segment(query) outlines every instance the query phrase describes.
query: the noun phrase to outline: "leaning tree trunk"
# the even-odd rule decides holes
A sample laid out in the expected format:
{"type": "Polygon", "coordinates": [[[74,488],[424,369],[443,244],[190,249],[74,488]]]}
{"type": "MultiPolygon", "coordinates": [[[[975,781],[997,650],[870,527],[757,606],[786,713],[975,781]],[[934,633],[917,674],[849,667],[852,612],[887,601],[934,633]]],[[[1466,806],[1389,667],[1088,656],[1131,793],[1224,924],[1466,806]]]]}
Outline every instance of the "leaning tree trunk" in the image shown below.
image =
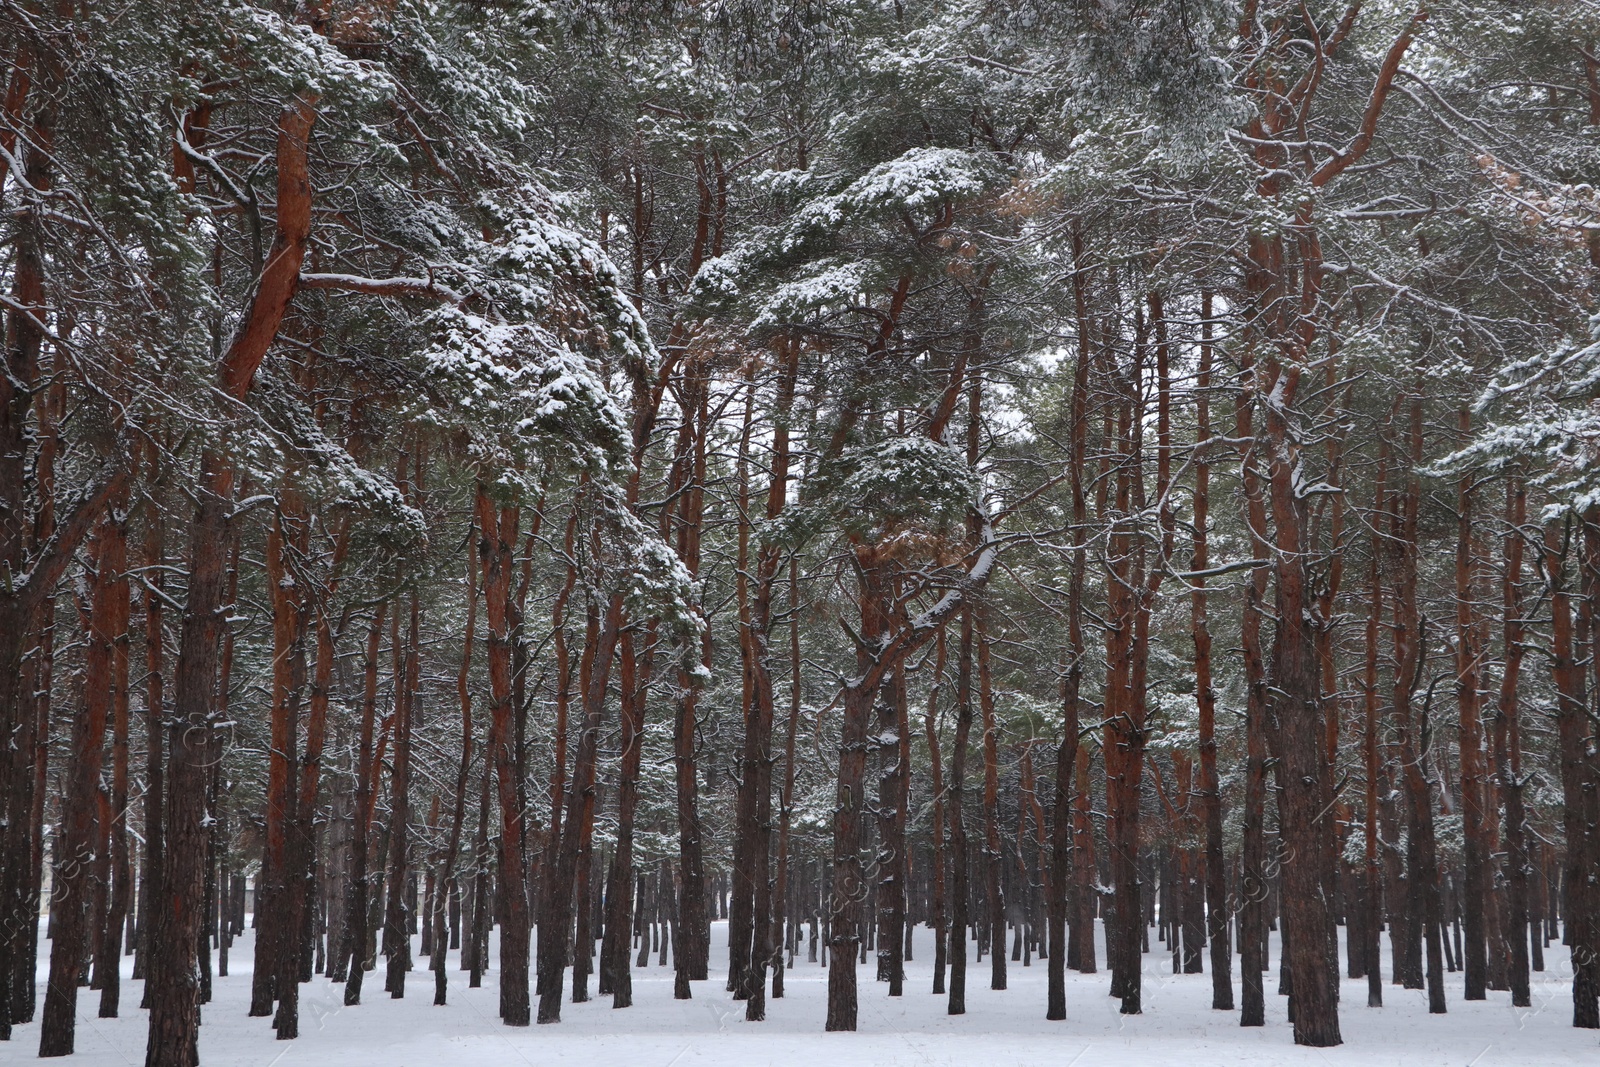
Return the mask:
{"type": "MultiPolygon", "coordinates": [[[[174,680],[174,712],[168,727],[168,773],[160,896],[151,907],[150,1020],[146,1067],[197,1067],[198,989],[193,963],[203,913],[204,865],[209,827],[205,798],[210,767],[218,756],[212,709],[216,683],[234,477],[230,461],[208,448],[202,453],[197,509],[190,527],[190,576],[174,680]]],[[[273,245],[245,316],[218,369],[220,390],[236,402],[244,400],[296,290],[311,223],[311,190],[306,147],[315,118],[315,96],[302,93],[280,115],[277,148],[277,230],[273,245]]]]}
{"type": "MultiPolygon", "coordinates": [[[[12,242],[11,299],[5,322],[4,374],[0,374],[0,520],[0,566],[8,576],[0,591],[0,736],[8,739],[0,759],[0,846],[11,861],[0,866],[0,1040],[10,1039],[12,1023],[32,1021],[36,996],[37,928],[44,850],[43,819],[49,751],[50,689],[52,685],[54,592],[80,546],[129,476],[124,466],[82,495],[71,509],[58,516],[55,501],[57,428],[64,414],[64,385],[40,388],[47,313],[43,213],[53,183],[55,106],[45,93],[29,118],[26,146],[13,135],[9,145],[24,156],[21,178],[38,193],[18,213],[12,242]]],[[[49,64],[33,65],[26,45],[18,48],[6,108],[20,116],[34,74],[51,72],[49,64]]]]}

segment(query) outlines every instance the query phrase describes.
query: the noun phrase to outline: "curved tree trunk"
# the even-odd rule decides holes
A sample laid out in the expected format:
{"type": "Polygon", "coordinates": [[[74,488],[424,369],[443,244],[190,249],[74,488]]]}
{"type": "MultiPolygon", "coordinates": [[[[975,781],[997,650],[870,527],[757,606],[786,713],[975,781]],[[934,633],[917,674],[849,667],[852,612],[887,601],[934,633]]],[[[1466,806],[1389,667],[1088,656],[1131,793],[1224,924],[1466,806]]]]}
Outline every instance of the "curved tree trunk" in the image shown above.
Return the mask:
{"type": "MultiPolygon", "coordinates": [[[[208,831],[205,795],[217,744],[211,707],[215,694],[234,477],[228,459],[208,449],[202,453],[197,509],[190,526],[190,577],[174,681],[174,713],[168,728],[168,773],[160,896],[151,907],[150,1020],[146,1067],[196,1067],[198,1059],[199,992],[192,965],[203,914],[204,861],[208,831]]],[[[277,148],[277,226],[273,246],[246,313],[217,370],[221,390],[236,401],[244,399],[298,286],[299,270],[310,235],[312,199],[306,147],[316,116],[314,95],[301,94],[280,115],[277,148]]]]}

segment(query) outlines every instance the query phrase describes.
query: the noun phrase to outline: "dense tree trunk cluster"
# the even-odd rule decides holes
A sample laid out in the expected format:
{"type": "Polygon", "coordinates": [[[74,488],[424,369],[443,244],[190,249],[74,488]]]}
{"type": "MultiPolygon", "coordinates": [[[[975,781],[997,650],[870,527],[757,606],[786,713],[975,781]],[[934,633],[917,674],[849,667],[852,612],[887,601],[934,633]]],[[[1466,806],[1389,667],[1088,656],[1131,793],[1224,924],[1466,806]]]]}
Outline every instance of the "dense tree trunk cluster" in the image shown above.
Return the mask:
{"type": "Polygon", "coordinates": [[[1200,4],[1184,19],[1116,4],[667,4],[647,15],[574,2],[525,20],[491,5],[233,5],[183,27],[143,0],[108,27],[83,5],[19,3],[0,13],[0,318],[0,1038],[70,1055],[87,984],[103,1018],[127,1013],[122,957],[142,982],[150,1067],[197,1065],[201,1013],[239,935],[253,929],[249,1012],[296,1039],[302,983],[336,981],[354,1006],[377,966],[393,999],[425,957],[435,1006],[495,968],[505,1025],[559,1024],[565,999],[634,1004],[634,970],[671,967],[675,998],[727,995],[762,1022],[795,967],[827,968],[826,1030],[855,1030],[863,996],[941,994],[955,1016],[986,954],[990,989],[1042,964],[1049,1020],[1072,1018],[1066,974],[1102,969],[1123,1014],[1145,1012],[1146,956],[1164,944],[1174,974],[1209,974],[1212,1008],[1259,1027],[1283,1011],[1300,1045],[1341,1043],[1340,977],[1417,989],[1447,1014],[1446,972],[1462,971],[1465,998],[1530,1005],[1536,983],[1567,983],[1574,1026],[1600,1030],[1600,523],[1595,312],[1600,22],[1538,2],[1514,31],[1494,13],[1360,2],[1200,4]],[[934,932],[931,991],[906,981],[916,928],[934,932]],[[711,974],[712,942],[726,931],[729,973],[711,974]]]}

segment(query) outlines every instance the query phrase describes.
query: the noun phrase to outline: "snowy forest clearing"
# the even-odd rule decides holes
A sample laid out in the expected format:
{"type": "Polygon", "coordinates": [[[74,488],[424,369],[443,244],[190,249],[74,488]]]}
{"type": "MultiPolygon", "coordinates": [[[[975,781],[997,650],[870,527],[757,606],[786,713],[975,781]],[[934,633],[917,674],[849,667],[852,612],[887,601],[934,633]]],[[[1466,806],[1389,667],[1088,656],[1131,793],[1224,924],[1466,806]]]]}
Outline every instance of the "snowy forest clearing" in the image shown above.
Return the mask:
{"type": "MultiPolygon", "coordinates": [[[[469,990],[451,955],[449,1005],[433,1008],[425,960],[419,958],[407,998],[394,1001],[375,987],[358,1007],[343,1006],[343,985],[318,978],[301,989],[301,1035],[295,1043],[272,1041],[270,1020],[248,1018],[253,930],[236,939],[230,977],[216,979],[200,1033],[201,1062],[218,1067],[292,1067],[296,1063],[350,1067],[519,1067],[526,1064],[649,1067],[722,1067],[817,1063],[832,1067],[939,1067],[962,1064],[990,1067],[1086,1067],[1181,1063],[1186,1067],[1333,1065],[1440,1067],[1594,1063],[1593,1034],[1570,1026],[1570,966],[1552,945],[1550,970],[1532,975],[1532,1008],[1513,1008],[1502,992],[1483,1002],[1462,1002],[1460,971],[1447,975],[1450,1014],[1429,1018],[1425,991],[1385,984],[1385,1008],[1366,1009],[1366,980],[1343,979],[1341,991],[1345,1044],[1332,1050],[1296,1047],[1275,990],[1279,940],[1272,934],[1267,1027],[1239,1028],[1236,1013],[1209,1010],[1210,976],[1171,974],[1170,955],[1157,940],[1144,958],[1144,1015],[1123,1016],[1106,992],[1109,974],[1067,973],[1068,1019],[1062,1024],[1044,1020],[1045,961],[1009,968],[1009,990],[989,990],[986,964],[971,969],[966,1016],[947,1016],[944,997],[930,995],[932,931],[918,926],[903,998],[888,998],[867,964],[857,966],[862,989],[859,1031],[824,1035],[827,971],[801,957],[787,974],[785,998],[769,1002],[766,1022],[752,1024],[722,987],[727,968],[727,925],[720,921],[712,927],[712,981],[694,984],[694,1000],[672,999],[672,970],[655,962],[634,972],[635,1006],[613,1010],[610,995],[565,1006],[560,1024],[507,1029],[496,1016],[498,970],[488,970],[482,988],[469,990]]],[[[91,1012],[80,1012],[76,1063],[99,1067],[141,1062],[148,1034],[143,1013],[96,1020],[91,1012]]]]}

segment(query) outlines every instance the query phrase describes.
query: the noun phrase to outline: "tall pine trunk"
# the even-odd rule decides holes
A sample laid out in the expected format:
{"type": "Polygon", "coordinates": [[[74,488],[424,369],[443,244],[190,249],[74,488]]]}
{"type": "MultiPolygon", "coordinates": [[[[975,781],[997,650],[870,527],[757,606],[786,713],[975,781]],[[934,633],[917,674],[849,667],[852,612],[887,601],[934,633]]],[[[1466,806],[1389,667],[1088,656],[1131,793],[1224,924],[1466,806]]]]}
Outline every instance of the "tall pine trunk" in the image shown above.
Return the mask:
{"type": "Polygon", "coordinates": [[[76,1002],[80,973],[91,943],[90,916],[87,899],[92,888],[96,841],[96,811],[105,736],[112,700],[112,646],[117,636],[112,632],[114,587],[121,581],[116,521],[107,517],[97,526],[89,547],[91,598],[87,618],[82,711],[73,717],[71,749],[62,804],[62,824],[52,870],[51,909],[53,920],[49,971],[38,1052],[41,1058],[69,1055],[74,1051],[76,1002]]]}
{"type": "MultiPolygon", "coordinates": [[[[1464,865],[1462,889],[1465,1000],[1486,1000],[1487,972],[1487,941],[1485,908],[1489,890],[1486,874],[1489,868],[1491,825],[1485,802],[1486,776],[1481,706],[1479,627],[1476,620],[1474,593],[1475,565],[1472,544],[1472,472],[1463,472],[1457,485],[1457,536],[1455,561],[1456,639],[1456,692],[1459,732],[1460,778],[1464,841],[1464,865]]],[[[1464,406],[1458,412],[1458,430],[1465,436],[1470,435],[1470,414],[1464,406]]]]}
{"type": "Polygon", "coordinates": [[[1542,930],[1530,929],[1530,878],[1533,874],[1533,861],[1528,850],[1520,733],[1518,698],[1521,664],[1524,653],[1522,580],[1526,491],[1522,478],[1514,475],[1507,480],[1506,528],[1503,544],[1502,609],[1502,677],[1492,724],[1493,755],[1498,786],[1504,800],[1504,868],[1507,886],[1507,939],[1510,951],[1508,978],[1514,1007],[1531,1007],[1529,937],[1542,939],[1542,930]]]}
{"type": "Polygon", "coordinates": [[[1215,726],[1216,700],[1212,670],[1212,651],[1205,572],[1209,569],[1209,508],[1210,462],[1207,450],[1210,440],[1210,396],[1213,361],[1213,296],[1208,292],[1202,296],[1201,313],[1202,338],[1194,397],[1196,419],[1195,480],[1193,499],[1193,548],[1190,564],[1193,577],[1192,614],[1198,719],[1199,784],[1204,830],[1204,884],[1206,936],[1210,947],[1213,1010],[1233,1010],[1234,1000],[1231,976],[1230,911],[1227,896],[1227,861],[1224,851],[1223,821],[1215,726]]]}
{"type": "Polygon", "coordinates": [[[949,977],[947,1013],[951,1015],[966,1014],[965,998],[968,930],[970,923],[970,863],[964,805],[968,746],[973,720],[973,693],[974,639],[973,608],[962,612],[958,650],[956,690],[957,721],[952,746],[946,808],[950,839],[949,860],[952,875],[950,889],[950,919],[947,936],[948,941],[949,977]]]}
{"type": "MultiPolygon", "coordinates": [[[[486,619],[486,661],[490,686],[491,720],[488,759],[493,762],[501,823],[498,845],[499,893],[504,896],[505,906],[500,942],[500,1016],[506,1026],[527,1026],[530,1021],[529,967],[531,932],[531,912],[526,879],[526,824],[517,789],[512,673],[511,584],[513,569],[512,552],[517,539],[520,515],[517,509],[499,505],[492,497],[489,484],[480,479],[476,485],[475,505],[480,539],[479,546],[486,619]]],[[[475,906],[475,911],[485,911],[486,901],[475,906]]]]}
{"type": "Polygon", "coordinates": [[[977,646],[979,701],[983,731],[985,867],[986,917],[988,921],[991,963],[991,989],[1004,990],[1008,986],[1005,948],[1007,915],[1002,876],[1004,858],[999,823],[999,772],[998,739],[993,692],[991,659],[985,614],[980,607],[977,619],[977,646]]]}
{"type": "Polygon", "coordinates": [[[359,1004],[367,958],[368,911],[373,879],[369,867],[369,847],[375,802],[377,770],[373,757],[380,651],[386,605],[381,603],[375,608],[368,630],[363,663],[363,691],[355,767],[356,776],[352,830],[350,874],[340,953],[346,972],[344,999],[346,1006],[359,1004]]]}

